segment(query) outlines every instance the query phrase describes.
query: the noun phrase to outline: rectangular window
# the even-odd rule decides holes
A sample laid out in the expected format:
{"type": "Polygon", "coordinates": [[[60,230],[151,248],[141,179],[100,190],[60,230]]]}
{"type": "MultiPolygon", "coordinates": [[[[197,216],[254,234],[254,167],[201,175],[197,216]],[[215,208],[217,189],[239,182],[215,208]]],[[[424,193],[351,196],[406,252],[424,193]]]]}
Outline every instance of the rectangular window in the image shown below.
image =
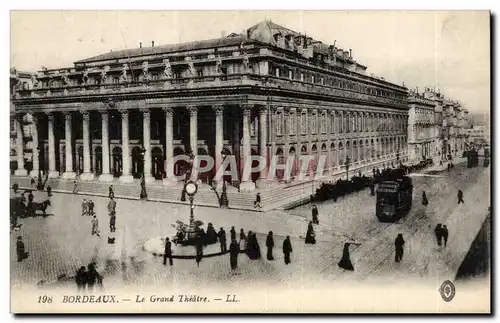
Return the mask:
{"type": "Polygon", "coordinates": [[[311,83],[315,83],[315,77],[313,74],[311,77],[311,83]]]}
{"type": "Polygon", "coordinates": [[[304,73],[301,73],[300,76],[300,81],[303,82],[304,82],[304,73]]]}
{"type": "Polygon", "coordinates": [[[197,76],[199,77],[203,77],[203,69],[198,69],[197,72],[197,76]]]}
{"type": "Polygon", "coordinates": [[[275,75],[276,77],[280,77],[280,70],[281,69],[277,68],[275,70],[275,75]]]}
{"type": "Polygon", "coordinates": [[[288,72],[288,78],[291,80],[293,80],[293,72],[294,71],[290,70],[288,72]]]}
{"type": "Polygon", "coordinates": [[[325,78],[321,77],[321,85],[324,85],[325,84],[324,79],[325,78]]]}

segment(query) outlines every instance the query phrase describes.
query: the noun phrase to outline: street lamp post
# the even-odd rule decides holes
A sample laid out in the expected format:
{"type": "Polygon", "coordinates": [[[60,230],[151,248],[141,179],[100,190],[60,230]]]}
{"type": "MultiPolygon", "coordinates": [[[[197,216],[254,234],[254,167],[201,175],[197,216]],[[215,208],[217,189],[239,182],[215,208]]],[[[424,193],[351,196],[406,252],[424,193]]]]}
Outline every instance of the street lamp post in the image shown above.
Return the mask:
{"type": "MultiPolygon", "coordinates": [[[[228,205],[227,190],[226,183],[224,179],[224,172],[223,170],[222,177],[222,182],[223,182],[220,205],[222,207],[226,207],[227,209],[228,205]]],[[[223,150],[221,153],[222,159],[222,163],[221,167],[224,163],[225,159],[227,156],[227,155],[223,150]]]]}
{"type": "Polygon", "coordinates": [[[194,215],[194,206],[193,204],[194,200],[194,196],[196,193],[198,189],[198,185],[194,182],[193,181],[189,181],[184,185],[184,190],[189,197],[190,205],[190,223],[188,232],[188,240],[195,238],[196,238],[196,231],[194,215]]]}
{"type": "Polygon", "coordinates": [[[37,159],[38,157],[38,178],[37,189],[39,190],[43,190],[43,184],[41,172],[41,169],[40,164],[41,166],[40,160],[41,160],[40,156],[40,152],[41,150],[39,146],[36,147],[38,154],[37,159]]]}
{"type": "Polygon", "coordinates": [[[145,163],[145,149],[144,146],[141,150],[142,169],[141,184],[140,182],[141,188],[140,199],[147,199],[148,196],[147,195],[145,179],[145,169],[144,171],[145,163]]]}
{"type": "Polygon", "coordinates": [[[350,160],[349,156],[347,156],[345,161],[345,165],[344,163],[346,170],[346,178],[347,182],[349,180],[348,175],[349,168],[350,164],[350,160]]]}

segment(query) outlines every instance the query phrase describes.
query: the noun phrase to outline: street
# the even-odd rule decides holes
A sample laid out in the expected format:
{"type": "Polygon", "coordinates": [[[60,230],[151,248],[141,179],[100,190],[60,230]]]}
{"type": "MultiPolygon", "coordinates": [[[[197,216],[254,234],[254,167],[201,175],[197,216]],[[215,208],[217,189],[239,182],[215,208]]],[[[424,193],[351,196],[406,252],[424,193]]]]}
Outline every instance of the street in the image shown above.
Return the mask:
{"type": "MultiPolygon", "coordinates": [[[[238,239],[240,228],[257,232],[262,255],[261,260],[250,260],[242,253],[238,260],[240,275],[231,275],[228,255],[203,259],[198,269],[194,260],[174,259],[174,266],[162,266],[162,257],[156,257],[142,250],[144,241],[164,235],[176,220],[189,221],[189,211],[187,206],[117,199],[116,245],[107,244],[109,227],[106,198],[66,194],[55,194],[48,209],[50,216],[20,219],[21,229],[11,233],[11,285],[15,289],[36,285],[43,280],[52,287],[57,287],[56,280],[60,277],[60,285],[74,284],[73,276],[78,268],[92,262],[97,263],[106,287],[120,286],[124,284],[161,285],[166,287],[249,286],[256,283],[265,283],[269,286],[285,285],[290,286],[321,285],[322,281],[345,280],[431,278],[443,271],[443,263],[455,257],[452,251],[461,234],[460,222],[447,223],[447,218],[455,212],[466,215],[473,208],[485,213],[490,203],[489,169],[479,168],[467,169],[464,165],[458,165],[450,172],[442,172],[428,176],[413,176],[414,192],[412,211],[396,224],[380,223],[375,216],[375,197],[370,195],[368,189],[343,197],[336,202],[330,201],[318,204],[320,225],[315,226],[318,242],[314,245],[305,245],[303,238],[311,218],[310,204],[288,211],[253,212],[199,207],[195,208],[195,218],[207,224],[211,222],[216,230],[224,226],[229,244],[229,230],[234,224],[238,239]],[[82,198],[94,200],[101,236],[91,236],[91,217],[81,215],[82,198]],[[356,271],[348,272],[336,266],[342,255],[343,243],[348,240],[355,240],[360,246],[351,246],[351,259],[356,271]],[[450,240],[447,249],[438,248],[432,231],[437,223],[449,224],[450,240]],[[394,238],[401,232],[406,242],[402,263],[394,263],[394,238]],[[23,237],[29,257],[19,264],[15,255],[15,241],[18,234],[23,237]],[[290,235],[293,249],[291,264],[285,265],[281,246],[286,235],[290,235]],[[265,242],[268,231],[273,231],[275,243],[274,253],[275,261],[267,261],[265,242]],[[465,204],[457,206],[457,189],[464,190],[465,204]],[[425,208],[421,203],[421,194],[425,189],[430,204],[425,208]],[[66,274],[67,282],[61,277],[66,274]]],[[[45,200],[45,193],[36,192],[35,201],[45,200]]]]}

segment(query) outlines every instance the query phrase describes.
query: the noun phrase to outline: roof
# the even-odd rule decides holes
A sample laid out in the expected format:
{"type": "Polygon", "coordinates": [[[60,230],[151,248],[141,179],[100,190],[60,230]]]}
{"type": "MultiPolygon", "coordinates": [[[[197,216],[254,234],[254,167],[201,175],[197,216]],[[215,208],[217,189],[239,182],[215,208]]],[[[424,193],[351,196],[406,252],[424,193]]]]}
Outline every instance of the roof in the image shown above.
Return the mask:
{"type": "Polygon", "coordinates": [[[165,45],[150,47],[146,47],[114,51],[77,61],[75,64],[107,60],[112,60],[140,56],[155,55],[192,50],[212,48],[226,46],[236,45],[240,44],[246,40],[246,37],[240,35],[236,36],[232,35],[229,37],[219,38],[174,44],[165,45]]]}
{"type": "Polygon", "coordinates": [[[252,39],[271,44],[277,46],[274,36],[279,33],[283,36],[287,36],[290,35],[294,37],[302,36],[301,34],[282,26],[276,24],[270,21],[265,20],[249,28],[247,32],[249,38],[252,39]]]}

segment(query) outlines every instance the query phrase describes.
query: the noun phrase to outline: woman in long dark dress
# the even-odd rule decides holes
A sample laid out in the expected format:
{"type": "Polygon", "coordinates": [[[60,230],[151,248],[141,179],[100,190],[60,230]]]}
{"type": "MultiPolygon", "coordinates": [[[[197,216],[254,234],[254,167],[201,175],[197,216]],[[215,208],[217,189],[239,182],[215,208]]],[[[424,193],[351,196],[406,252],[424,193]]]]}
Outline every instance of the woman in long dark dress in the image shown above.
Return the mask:
{"type": "Polygon", "coordinates": [[[429,205],[428,204],[428,200],[426,194],[425,190],[424,192],[423,190],[422,197],[422,204],[425,206],[429,205]]]}
{"type": "Polygon", "coordinates": [[[343,250],[343,254],[342,258],[338,264],[338,266],[346,270],[354,271],[354,268],[350,260],[349,248],[350,244],[351,243],[345,243],[344,246],[343,250]]]}
{"type": "Polygon", "coordinates": [[[230,262],[231,270],[233,271],[237,269],[237,261],[238,255],[240,251],[238,243],[237,244],[236,240],[232,240],[230,246],[230,262]]]}
{"type": "Polygon", "coordinates": [[[312,222],[310,222],[308,226],[307,232],[306,234],[305,243],[308,244],[314,244],[316,243],[314,230],[312,222]]]}
{"type": "Polygon", "coordinates": [[[273,233],[274,232],[270,231],[266,239],[267,255],[267,260],[271,260],[270,261],[274,260],[273,253],[274,244],[273,233]]]}
{"type": "Polygon", "coordinates": [[[257,239],[256,233],[253,233],[253,240],[254,246],[256,257],[256,259],[260,259],[261,257],[261,253],[260,246],[257,239]]]}
{"type": "Polygon", "coordinates": [[[214,228],[212,224],[213,223],[208,223],[206,234],[206,244],[210,245],[213,244],[217,243],[217,233],[214,228]]]}
{"type": "Polygon", "coordinates": [[[293,251],[289,236],[287,236],[284,241],[283,243],[283,247],[284,261],[287,266],[290,262],[291,263],[290,257],[290,253],[293,251]]]}
{"type": "Polygon", "coordinates": [[[240,252],[245,252],[247,247],[247,238],[245,234],[243,229],[241,229],[240,232],[240,252]]]}

